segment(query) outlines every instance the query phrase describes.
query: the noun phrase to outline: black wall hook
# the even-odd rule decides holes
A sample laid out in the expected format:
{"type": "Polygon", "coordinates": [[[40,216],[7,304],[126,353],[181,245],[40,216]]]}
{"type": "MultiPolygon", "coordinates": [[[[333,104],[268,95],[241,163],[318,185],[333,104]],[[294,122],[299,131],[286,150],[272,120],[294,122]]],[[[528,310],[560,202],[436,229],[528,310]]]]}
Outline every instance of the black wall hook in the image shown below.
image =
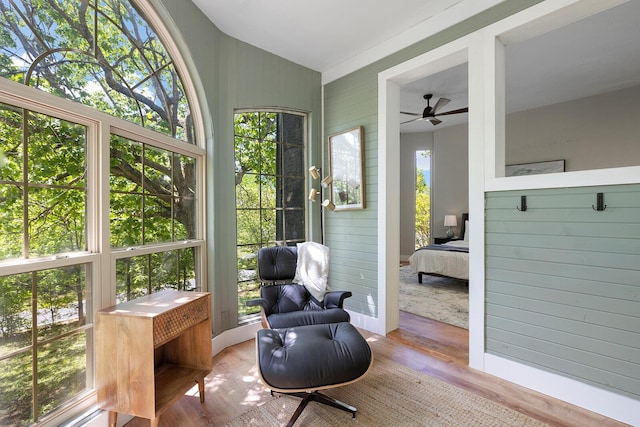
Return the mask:
{"type": "Polygon", "coordinates": [[[517,210],[523,212],[527,210],[526,200],[526,196],[521,196],[520,206],[518,207],[517,205],[516,208],[517,210]]]}
{"type": "Polygon", "coordinates": [[[592,205],[592,208],[597,211],[604,211],[607,207],[608,206],[604,204],[604,197],[603,193],[597,193],[597,195],[596,206],[592,205]]]}

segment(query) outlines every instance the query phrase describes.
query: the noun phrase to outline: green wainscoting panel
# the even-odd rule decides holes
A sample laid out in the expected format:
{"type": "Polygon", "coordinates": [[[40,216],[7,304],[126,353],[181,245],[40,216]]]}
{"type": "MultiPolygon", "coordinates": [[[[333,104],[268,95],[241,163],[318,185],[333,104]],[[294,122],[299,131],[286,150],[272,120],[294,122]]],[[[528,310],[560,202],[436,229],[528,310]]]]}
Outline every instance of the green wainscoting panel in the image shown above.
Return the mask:
{"type": "Polygon", "coordinates": [[[640,398],[640,184],[628,185],[491,192],[486,194],[486,352],[591,384],[636,399],[640,398]],[[597,193],[603,193],[606,210],[595,211],[597,193]],[[527,211],[518,210],[521,196],[527,196],[527,211]]]}

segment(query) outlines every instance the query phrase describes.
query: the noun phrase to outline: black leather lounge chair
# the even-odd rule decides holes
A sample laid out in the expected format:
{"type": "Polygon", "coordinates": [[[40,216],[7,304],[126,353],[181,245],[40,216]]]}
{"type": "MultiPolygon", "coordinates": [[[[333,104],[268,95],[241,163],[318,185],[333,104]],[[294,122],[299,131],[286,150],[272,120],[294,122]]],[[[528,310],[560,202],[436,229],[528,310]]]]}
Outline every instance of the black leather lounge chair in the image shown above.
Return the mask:
{"type": "Polygon", "coordinates": [[[247,306],[261,306],[262,327],[274,329],[319,324],[350,322],[350,316],[343,308],[344,299],[353,295],[348,291],[330,291],[326,293],[322,302],[313,297],[304,286],[293,283],[297,266],[297,247],[293,246],[262,247],[258,252],[258,274],[263,285],[261,289],[261,298],[247,301],[247,306]]]}

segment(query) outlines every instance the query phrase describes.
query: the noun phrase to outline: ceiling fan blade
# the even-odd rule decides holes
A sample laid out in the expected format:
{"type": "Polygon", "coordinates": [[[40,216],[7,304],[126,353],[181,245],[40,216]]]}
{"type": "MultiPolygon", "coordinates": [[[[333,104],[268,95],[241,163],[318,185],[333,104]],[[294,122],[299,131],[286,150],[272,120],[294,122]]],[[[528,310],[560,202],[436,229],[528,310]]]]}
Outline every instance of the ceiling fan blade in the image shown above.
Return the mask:
{"type": "Polygon", "coordinates": [[[401,111],[400,114],[410,115],[415,116],[420,116],[421,118],[422,114],[418,113],[406,112],[401,111]]]}
{"type": "Polygon", "coordinates": [[[423,120],[423,119],[420,114],[420,117],[417,117],[417,118],[402,122],[401,121],[401,125],[404,124],[423,120]]]}
{"type": "Polygon", "coordinates": [[[427,120],[430,121],[433,125],[437,125],[441,123],[442,123],[442,121],[436,118],[431,118],[427,120]]]}
{"type": "Polygon", "coordinates": [[[437,114],[438,111],[450,102],[450,99],[444,98],[440,98],[436,103],[431,112],[433,116],[434,115],[437,114]]]}
{"type": "Polygon", "coordinates": [[[445,112],[437,114],[435,115],[438,116],[450,115],[454,114],[467,113],[468,111],[468,107],[464,107],[466,108],[462,108],[445,112]]]}

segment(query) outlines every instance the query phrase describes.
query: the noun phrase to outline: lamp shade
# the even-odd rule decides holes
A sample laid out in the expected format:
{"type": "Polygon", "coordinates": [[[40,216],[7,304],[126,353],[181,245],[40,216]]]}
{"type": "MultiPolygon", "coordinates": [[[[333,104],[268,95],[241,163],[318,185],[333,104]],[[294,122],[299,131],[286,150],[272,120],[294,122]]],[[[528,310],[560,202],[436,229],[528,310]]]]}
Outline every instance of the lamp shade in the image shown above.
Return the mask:
{"type": "Polygon", "coordinates": [[[327,175],[321,182],[321,185],[326,188],[333,182],[333,178],[331,175],[327,175]]]}
{"type": "Polygon", "coordinates": [[[322,204],[324,207],[330,211],[335,211],[336,206],[335,205],[330,199],[325,199],[322,204]]]}
{"type": "Polygon", "coordinates": [[[456,215],[445,215],[444,224],[445,227],[453,227],[457,226],[457,219],[456,215]]]}
{"type": "Polygon", "coordinates": [[[309,168],[309,171],[313,179],[317,179],[316,180],[320,178],[320,170],[314,165],[309,168]]]}

